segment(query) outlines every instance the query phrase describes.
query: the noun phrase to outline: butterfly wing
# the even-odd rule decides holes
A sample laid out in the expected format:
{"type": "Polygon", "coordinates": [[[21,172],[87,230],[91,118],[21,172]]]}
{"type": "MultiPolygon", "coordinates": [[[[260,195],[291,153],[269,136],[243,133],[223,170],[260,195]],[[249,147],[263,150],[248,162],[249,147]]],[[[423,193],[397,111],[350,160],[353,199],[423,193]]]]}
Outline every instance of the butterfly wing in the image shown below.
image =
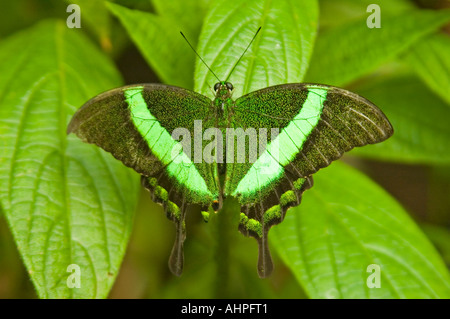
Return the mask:
{"type": "Polygon", "coordinates": [[[193,163],[190,152],[194,135],[194,119],[202,119],[205,123],[211,111],[211,100],[197,93],[176,87],[158,84],[142,84],[123,87],[106,92],[92,99],[80,108],[73,117],[66,132],[74,133],[85,142],[96,144],[142,175],[142,183],[151,192],[153,200],[163,205],[166,214],[176,225],[176,241],[168,264],[173,273],[180,275],[183,267],[183,257],[182,248],[185,237],[184,221],[187,205],[195,203],[207,208],[218,196],[218,192],[215,166],[204,162],[193,163]],[[172,133],[180,130],[178,135],[183,136],[182,142],[172,138],[172,133]]]}
{"type": "Polygon", "coordinates": [[[233,125],[244,129],[256,128],[260,150],[256,162],[227,164],[225,191],[226,196],[234,196],[238,198],[242,207],[241,220],[239,228],[242,233],[257,239],[260,251],[258,265],[258,270],[261,277],[268,276],[273,268],[267,242],[267,233],[270,227],[281,222],[288,208],[300,204],[302,193],[313,185],[312,174],[325,167],[354,147],[381,142],[393,134],[393,128],[381,110],[369,101],[358,95],[336,87],[314,84],[286,84],[270,87],[250,93],[236,100],[233,125]],[[269,140],[261,153],[261,143],[265,137],[259,128],[265,128],[269,140]]]}

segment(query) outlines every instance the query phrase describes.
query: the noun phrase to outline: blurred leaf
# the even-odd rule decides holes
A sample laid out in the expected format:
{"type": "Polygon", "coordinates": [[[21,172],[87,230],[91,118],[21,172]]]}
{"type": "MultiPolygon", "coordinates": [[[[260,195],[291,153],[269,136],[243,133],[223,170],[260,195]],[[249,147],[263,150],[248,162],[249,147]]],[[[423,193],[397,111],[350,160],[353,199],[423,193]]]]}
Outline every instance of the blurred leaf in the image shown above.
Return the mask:
{"type": "Polygon", "coordinates": [[[0,218],[0,295],[0,299],[35,299],[36,295],[31,282],[29,279],[24,266],[15,245],[12,235],[8,229],[7,221],[3,218],[0,218]]]}
{"type": "MultiPolygon", "coordinates": [[[[318,5],[316,0],[298,1],[269,1],[247,0],[231,1],[222,0],[214,2],[205,20],[199,42],[198,52],[221,80],[225,80],[251,40],[260,25],[262,29],[228,80],[234,85],[234,99],[246,93],[272,85],[290,82],[301,82],[306,71],[316,33],[318,14],[318,5]]],[[[218,81],[208,70],[201,61],[197,60],[195,78],[195,91],[211,96],[210,88],[218,81]]]]}
{"type": "Polygon", "coordinates": [[[447,265],[450,266],[450,231],[448,228],[441,226],[429,224],[424,224],[426,225],[421,225],[421,227],[427,236],[430,240],[435,246],[440,253],[447,265]]]}
{"type": "Polygon", "coordinates": [[[103,55],[77,30],[68,29],[64,22],[47,21],[11,37],[0,43],[0,137],[0,200],[18,248],[39,296],[43,298],[99,298],[106,297],[114,281],[128,241],[137,194],[137,176],[96,146],[84,144],[74,136],[66,137],[66,126],[75,110],[90,98],[107,89],[120,85],[120,76],[107,58],[103,55]],[[81,289],[68,289],[66,281],[69,275],[66,267],[75,263],[81,268],[81,289]]]}
{"type": "Polygon", "coordinates": [[[429,173],[426,195],[427,202],[426,205],[427,209],[426,222],[433,224],[450,226],[450,196],[449,198],[450,190],[450,165],[442,165],[444,166],[434,165],[428,169],[429,173]]]}
{"type": "Polygon", "coordinates": [[[211,0],[173,0],[169,1],[165,0],[152,0],[152,2],[158,14],[158,15],[171,20],[173,27],[179,31],[181,31],[186,35],[193,46],[196,47],[196,46],[203,22],[205,16],[209,7],[211,0]]]}
{"type": "Polygon", "coordinates": [[[308,82],[324,83],[339,86],[345,85],[374,70],[382,64],[402,52],[424,36],[436,30],[450,20],[450,10],[435,11],[419,10],[414,10],[391,16],[381,13],[381,28],[369,29],[366,24],[366,18],[330,30],[319,35],[312,58],[310,68],[306,77],[308,82]]]}
{"type": "Polygon", "coordinates": [[[435,34],[418,41],[412,45],[410,50],[405,55],[406,60],[430,88],[450,105],[450,39],[449,35],[443,34],[435,34]]]}
{"type": "MultiPolygon", "coordinates": [[[[199,211],[192,211],[189,215],[192,219],[187,221],[188,233],[188,238],[186,242],[185,269],[181,278],[170,276],[157,292],[153,291],[146,297],[153,298],[182,298],[186,299],[205,298],[274,298],[288,296],[297,298],[304,297],[304,294],[290,273],[280,265],[271,277],[266,280],[261,280],[257,274],[257,244],[253,239],[242,236],[237,230],[239,221],[238,217],[239,205],[237,201],[227,199],[223,210],[210,216],[210,220],[207,224],[201,219],[199,211]]],[[[167,268],[167,255],[164,259],[164,267],[167,268]]],[[[172,239],[174,234],[170,232],[168,241],[172,239]]],[[[154,242],[161,243],[161,237],[154,242]]],[[[166,235],[162,234],[163,242],[166,235]]],[[[156,284],[152,280],[152,287],[156,284]]]]}
{"type": "MultiPolygon", "coordinates": [[[[367,12],[367,7],[375,2],[372,0],[361,0],[357,1],[351,0],[322,0],[319,1],[320,7],[320,28],[324,29],[337,26],[352,21],[366,19],[371,14],[367,12]]],[[[414,8],[414,4],[410,1],[406,0],[380,0],[376,2],[381,8],[382,12],[382,16],[387,13],[388,14],[400,13],[414,8]]]]}
{"type": "MultiPolygon", "coordinates": [[[[106,51],[110,51],[111,49],[110,35],[111,21],[110,14],[106,7],[104,0],[65,0],[69,4],[77,4],[80,8],[82,20],[81,24],[85,21],[95,32],[101,44],[102,48],[106,51]]],[[[72,13],[70,12],[66,15],[68,16],[72,13]]]]}
{"type": "Polygon", "coordinates": [[[382,189],[358,171],[339,162],[315,174],[315,186],[304,194],[302,204],[296,208],[289,210],[283,223],[273,228],[271,232],[271,240],[273,245],[308,293],[313,298],[450,298],[450,284],[448,271],[434,248],[401,206],[382,189]],[[381,287],[369,289],[366,283],[372,272],[367,272],[367,267],[374,263],[381,267],[381,287]]]}
{"type": "Polygon", "coordinates": [[[60,0],[49,0],[45,1],[33,0],[17,0],[13,1],[2,1],[2,8],[0,11],[0,38],[7,36],[18,30],[32,25],[37,22],[46,18],[58,16],[66,16],[65,10],[66,4],[60,0]]]}
{"type": "Polygon", "coordinates": [[[394,135],[383,143],[355,149],[351,153],[378,159],[411,163],[428,163],[435,164],[450,163],[450,148],[448,147],[450,138],[450,127],[447,122],[450,117],[450,109],[447,104],[430,91],[422,82],[412,75],[402,75],[389,78],[384,77],[376,82],[370,82],[357,89],[358,93],[372,101],[382,109],[394,127],[394,135]]]}
{"type": "MultiPolygon", "coordinates": [[[[181,7],[180,10],[185,9],[186,12],[192,12],[188,19],[182,19],[175,23],[175,16],[170,13],[158,16],[154,14],[136,10],[132,10],[109,2],[108,6],[113,14],[118,18],[126,29],[129,35],[146,60],[160,78],[162,82],[190,89],[193,87],[193,75],[195,54],[185,41],[180,34],[180,30],[189,30],[197,34],[199,33],[193,29],[199,28],[203,19],[201,10],[192,11],[188,9],[190,1],[179,1],[181,7]]],[[[190,34],[186,34],[195,46],[196,38],[190,39],[190,34]]]]}

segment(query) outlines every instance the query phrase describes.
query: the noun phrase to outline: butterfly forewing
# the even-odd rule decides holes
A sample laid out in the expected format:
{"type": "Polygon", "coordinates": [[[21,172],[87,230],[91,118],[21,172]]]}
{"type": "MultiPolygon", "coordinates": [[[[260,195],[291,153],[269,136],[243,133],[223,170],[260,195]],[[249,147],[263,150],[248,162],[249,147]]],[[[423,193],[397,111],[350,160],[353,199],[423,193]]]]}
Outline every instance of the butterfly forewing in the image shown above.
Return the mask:
{"type": "MultiPolygon", "coordinates": [[[[374,104],[354,93],[334,87],[316,84],[287,84],[267,88],[250,93],[236,100],[232,125],[247,130],[253,127],[258,134],[263,129],[268,132],[266,152],[259,151],[258,160],[254,163],[233,163],[227,165],[227,182],[225,186],[226,195],[237,195],[243,204],[252,203],[269,193],[286,172],[298,178],[310,176],[321,168],[325,167],[354,147],[381,142],[393,134],[393,129],[386,117],[374,104]],[[266,174],[262,173],[262,167],[273,166],[266,174]],[[278,136],[273,138],[270,132],[274,129],[278,130],[278,136]],[[266,159],[267,165],[263,165],[262,159],[266,159]],[[254,184],[250,182],[250,178],[255,178],[254,184]],[[270,190],[265,193],[264,188],[270,190]]],[[[264,142],[264,138],[258,135],[258,143],[264,142]]]]}

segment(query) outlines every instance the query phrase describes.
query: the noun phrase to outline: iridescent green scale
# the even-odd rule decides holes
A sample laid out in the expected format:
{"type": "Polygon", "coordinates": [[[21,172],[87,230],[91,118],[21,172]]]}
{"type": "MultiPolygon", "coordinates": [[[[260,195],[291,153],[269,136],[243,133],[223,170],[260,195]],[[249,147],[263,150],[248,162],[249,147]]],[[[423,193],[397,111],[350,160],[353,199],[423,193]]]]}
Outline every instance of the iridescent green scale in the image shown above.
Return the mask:
{"type": "Polygon", "coordinates": [[[68,133],[73,132],[86,142],[96,144],[142,175],[143,185],[150,190],[153,200],[163,206],[167,215],[176,225],[176,238],[169,262],[169,267],[174,274],[180,275],[183,268],[183,245],[186,235],[184,220],[188,205],[200,204],[206,216],[210,210],[219,211],[226,196],[237,198],[241,206],[240,219],[239,229],[244,235],[254,237],[259,243],[258,273],[262,277],[268,276],[273,268],[267,239],[269,229],[283,220],[288,208],[300,204],[303,192],[313,186],[312,174],[329,164],[354,147],[380,142],[392,135],[393,129],[386,117],[374,104],[355,94],[339,88],[317,84],[287,84],[265,88],[232,100],[232,84],[224,81],[215,85],[216,96],[214,100],[189,90],[160,84],[145,84],[122,87],[104,93],[88,101],[74,116],[68,127],[68,133]],[[205,159],[211,149],[214,161],[205,159]]]}

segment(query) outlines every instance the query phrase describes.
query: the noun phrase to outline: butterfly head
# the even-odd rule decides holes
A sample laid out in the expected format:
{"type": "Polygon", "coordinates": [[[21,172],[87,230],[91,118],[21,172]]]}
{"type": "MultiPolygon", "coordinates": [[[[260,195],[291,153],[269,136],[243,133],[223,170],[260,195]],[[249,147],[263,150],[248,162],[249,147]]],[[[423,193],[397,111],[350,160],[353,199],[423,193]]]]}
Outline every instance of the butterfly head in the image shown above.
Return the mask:
{"type": "Polygon", "coordinates": [[[216,95],[216,99],[218,99],[222,101],[226,101],[226,100],[231,98],[232,92],[234,88],[232,84],[229,82],[222,81],[217,83],[214,86],[214,90],[216,95]]]}

